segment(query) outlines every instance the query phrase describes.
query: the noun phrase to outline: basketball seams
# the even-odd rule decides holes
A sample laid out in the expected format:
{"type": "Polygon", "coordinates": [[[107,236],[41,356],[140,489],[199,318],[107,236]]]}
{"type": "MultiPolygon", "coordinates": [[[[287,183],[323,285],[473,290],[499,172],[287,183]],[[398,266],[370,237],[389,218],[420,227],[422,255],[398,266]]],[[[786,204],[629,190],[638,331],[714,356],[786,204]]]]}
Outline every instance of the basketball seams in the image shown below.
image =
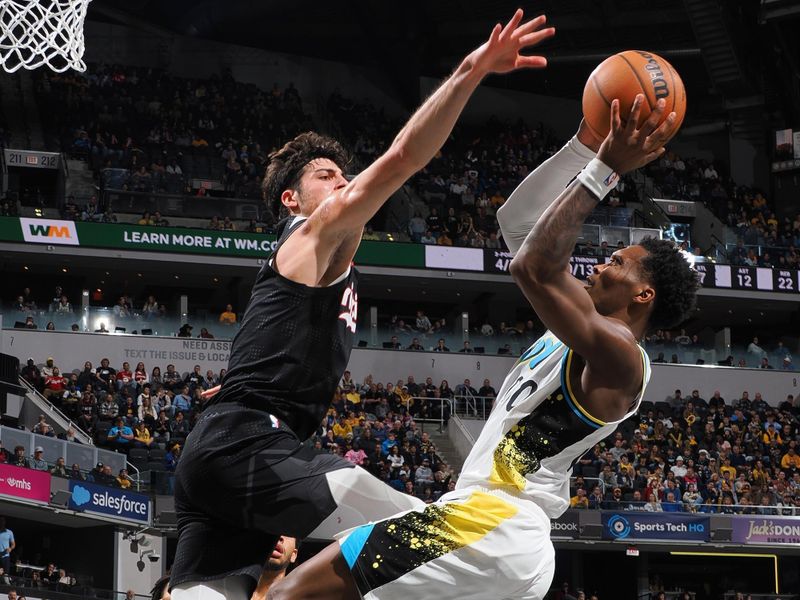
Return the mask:
{"type": "Polygon", "coordinates": [[[670,87],[673,105],[670,111],[667,111],[667,115],[670,112],[675,110],[677,102],[677,93],[674,91],[676,90],[675,83],[674,70],[670,64],[667,70],[669,72],[671,81],[671,87],[670,87]]]}
{"type": "Polygon", "coordinates": [[[600,97],[610,108],[611,102],[606,97],[593,74],[590,78],[597,92],[600,97]]]}
{"type": "Polygon", "coordinates": [[[656,108],[651,102],[647,90],[649,89],[646,85],[642,80],[638,71],[623,53],[620,53],[616,55],[624,60],[636,77],[640,85],[642,92],[646,99],[651,112],[656,108]]]}

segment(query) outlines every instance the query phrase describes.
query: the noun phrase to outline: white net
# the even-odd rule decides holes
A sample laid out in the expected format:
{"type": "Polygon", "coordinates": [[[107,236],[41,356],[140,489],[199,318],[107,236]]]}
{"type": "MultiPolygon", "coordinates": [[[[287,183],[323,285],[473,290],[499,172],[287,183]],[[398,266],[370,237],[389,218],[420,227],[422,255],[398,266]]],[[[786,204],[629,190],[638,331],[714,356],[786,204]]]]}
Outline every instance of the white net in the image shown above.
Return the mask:
{"type": "Polygon", "coordinates": [[[71,69],[85,72],[86,66],[83,60],[84,48],[84,33],[83,28],[88,4],[92,0],[0,0],[0,66],[10,74],[21,68],[34,69],[45,65],[58,73],[71,69]]]}

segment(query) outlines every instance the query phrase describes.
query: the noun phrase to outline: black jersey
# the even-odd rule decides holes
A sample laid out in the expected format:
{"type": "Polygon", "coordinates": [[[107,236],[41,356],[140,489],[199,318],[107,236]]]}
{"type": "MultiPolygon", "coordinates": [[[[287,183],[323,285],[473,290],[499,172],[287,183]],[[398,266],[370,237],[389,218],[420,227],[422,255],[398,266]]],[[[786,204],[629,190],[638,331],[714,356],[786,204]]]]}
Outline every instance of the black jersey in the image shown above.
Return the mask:
{"type": "Polygon", "coordinates": [[[297,220],[285,228],[276,249],[259,272],[239,330],[232,343],[229,367],[220,391],[210,402],[237,402],[251,408],[268,412],[283,420],[302,441],[312,435],[326,414],[339,381],[347,365],[351,352],[357,317],[357,272],[353,266],[344,279],[328,287],[311,287],[291,281],[279,274],[272,264],[278,249],[302,224],[302,220],[297,220]]]}

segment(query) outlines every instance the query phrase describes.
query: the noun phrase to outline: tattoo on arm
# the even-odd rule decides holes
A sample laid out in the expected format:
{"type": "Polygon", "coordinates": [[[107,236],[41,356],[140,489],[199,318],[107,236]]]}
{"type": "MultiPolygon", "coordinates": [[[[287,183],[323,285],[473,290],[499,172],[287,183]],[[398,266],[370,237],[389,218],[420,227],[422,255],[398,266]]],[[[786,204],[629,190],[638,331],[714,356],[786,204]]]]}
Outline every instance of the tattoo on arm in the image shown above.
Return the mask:
{"type": "Polygon", "coordinates": [[[573,182],[544,213],[524,242],[520,254],[541,261],[536,270],[548,271],[560,271],[565,268],[573,251],[585,220],[597,205],[597,200],[586,188],[577,181],[573,182]]]}

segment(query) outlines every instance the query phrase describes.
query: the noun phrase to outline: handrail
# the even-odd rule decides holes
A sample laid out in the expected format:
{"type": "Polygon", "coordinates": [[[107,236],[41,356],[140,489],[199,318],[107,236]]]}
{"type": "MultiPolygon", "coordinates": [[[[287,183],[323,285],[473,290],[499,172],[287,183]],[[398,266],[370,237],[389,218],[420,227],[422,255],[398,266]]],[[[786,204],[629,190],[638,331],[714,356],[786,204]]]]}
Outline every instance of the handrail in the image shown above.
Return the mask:
{"type": "MultiPolygon", "coordinates": [[[[410,408],[410,400],[433,401],[440,401],[440,408],[438,421],[439,423],[439,432],[443,431],[445,420],[446,422],[444,407],[446,402],[449,406],[450,410],[448,417],[453,414],[453,402],[448,398],[440,398],[420,396],[410,396],[406,401],[406,411],[409,412],[410,408]]],[[[420,422],[429,421],[429,418],[419,418],[415,417],[414,420],[420,422]]],[[[432,419],[435,421],[438,419],[432,419]]]]}
{"type": "Polygon", "coordinates": [[[475,396],[470,393],[466,394],[457,394],[453,396],[454,406],[454,412],[463,417],[470,416],[484,420],[488,418],[492,406],[496,398],[494,397],[475,396]],[[459,400],[463,400],[465,410],[461,411],[459,407],[459,400]],[[487,403],[489,406],[487,411],[487,403]]]}
{"type": "Polygon", "coordinates": [[[66,415],[41,394],[26,380],[22,377],[17,378],[21,385],[26,388],[28,394],[32,394],[45,403],[51,413],[54,414],[62,420],[67,422],[69,428],[75,429],[76,437],[80,437],[83,444],[94,446],[93,438],[85,432],[66,415]]]}

